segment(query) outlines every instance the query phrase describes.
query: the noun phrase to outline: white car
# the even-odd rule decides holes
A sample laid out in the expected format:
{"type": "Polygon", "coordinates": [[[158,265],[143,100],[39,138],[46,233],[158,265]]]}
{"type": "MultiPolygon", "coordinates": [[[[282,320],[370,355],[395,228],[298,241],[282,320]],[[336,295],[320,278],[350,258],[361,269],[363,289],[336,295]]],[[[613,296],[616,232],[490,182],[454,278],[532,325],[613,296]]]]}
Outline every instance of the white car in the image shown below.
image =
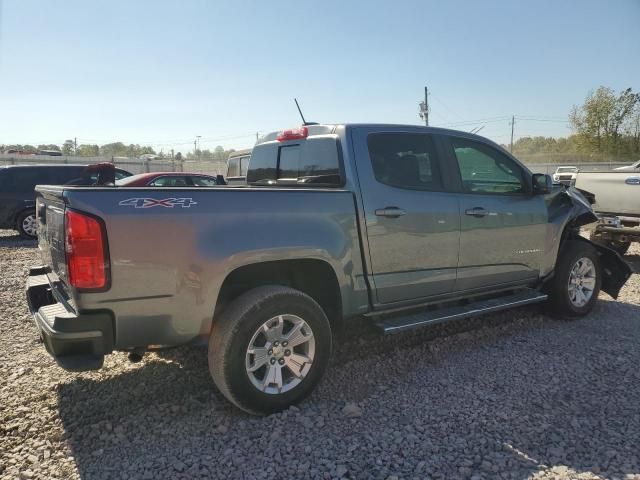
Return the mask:
{"type": "Polygon", "coordinates": [[[575,178],[578,171],[578,167],[572,166],[559,166],[553,176],[553,182],[559,184],[570,185],[575,178]]]}
{"type": "Polygon", "coordinates": [[[639,160],[631,164],[621,167],[616,168],[613,170],[620,171],[640,171],[640,160],[639,160]]]}

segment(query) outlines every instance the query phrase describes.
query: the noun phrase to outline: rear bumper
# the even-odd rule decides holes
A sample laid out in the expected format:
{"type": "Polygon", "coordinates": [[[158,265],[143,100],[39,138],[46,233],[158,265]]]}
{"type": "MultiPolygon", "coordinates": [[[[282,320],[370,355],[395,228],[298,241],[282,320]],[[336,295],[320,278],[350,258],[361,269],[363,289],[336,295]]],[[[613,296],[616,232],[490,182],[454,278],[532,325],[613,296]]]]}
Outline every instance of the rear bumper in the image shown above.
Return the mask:
{"type": "Polygon", "coordinates": [[[76,371],[95,370],[102,366],[105,355],[113,351],[114,338],[113,317],[111,313],[107,311],[84,313],[77,314],[63,303],[57,301],[53,295],[44,267],[32,268],[27,279],[26,294],[29,308],[47,350],[54,358],[60,366],[67,370],[76,371]]]}

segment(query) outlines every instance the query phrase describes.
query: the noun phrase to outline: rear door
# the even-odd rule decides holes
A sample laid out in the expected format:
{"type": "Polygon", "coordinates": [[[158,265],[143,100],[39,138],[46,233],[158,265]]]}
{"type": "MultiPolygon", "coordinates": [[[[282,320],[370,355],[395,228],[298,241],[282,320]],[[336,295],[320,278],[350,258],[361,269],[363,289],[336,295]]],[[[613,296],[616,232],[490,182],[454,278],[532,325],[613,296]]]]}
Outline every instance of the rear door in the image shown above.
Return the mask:
{"type": "Polygon", "coordinates": [[[361,190],[370,259],[370,279],[374,285],[378,305],[414,301],[451,292],[455,285],[460,229],[460,223],[457,194],[447,191],[448,176],[444,170],[436,141],[425,129],[401,127],[382,130],[378,127],[359,127],[352,130],[355,158],[361,190]]]}
{"type": "Polygon", "coordinates": [[[531,194],[531,175],[522,165],[489,143],[455,136],[444,136],[448,144],[447,151],[452,164],[457,166],[459,171],[460,237],[460,252],[455,290],[459,292],[484,288],[523,283],[538,279],[546,236],[547,212],[544,196],[531,194]]]}

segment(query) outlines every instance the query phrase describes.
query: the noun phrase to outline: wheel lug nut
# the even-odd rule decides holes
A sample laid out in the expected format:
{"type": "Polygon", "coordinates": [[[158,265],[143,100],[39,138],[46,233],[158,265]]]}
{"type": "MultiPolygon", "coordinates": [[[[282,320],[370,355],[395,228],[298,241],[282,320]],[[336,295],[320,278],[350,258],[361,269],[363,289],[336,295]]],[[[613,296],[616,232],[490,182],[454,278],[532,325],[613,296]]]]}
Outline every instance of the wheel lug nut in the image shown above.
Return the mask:
{"type": "Polygon", "coordinates": [[[271,349],[269,349],[268,352],[269,355],[272,355],[273,354],[273,350],[271,349]]]}
{"type": "Polygon", "coordinates": [[[271,358],[270,362],[271,364],[275,364],[276,360],[275,358],[271,358]]]}
{"type": "Polygon", "coordinates": [[[280,344],[278,343],[280,342],[276,341],[272,344],[276,347],[280,344]]]}
{"type": "Polygon", "coordinates": [[[283,365],[285,362],[285,360],[281,358],[281,359],[278,361],[280,365],[283,365]]]}
{"type": "Polygon", "coordinates": [[[284,354],[286,355],[284,356],[288,356],[292,353],[291,352],[290,350],[286,350],[284,354]]]}
{"type": "Polygon", "coordinates": [[[283,344],[282,345],[283,347],[287,347],[288,343],[289,342],[285,341],[281,343],[283,344]]]}

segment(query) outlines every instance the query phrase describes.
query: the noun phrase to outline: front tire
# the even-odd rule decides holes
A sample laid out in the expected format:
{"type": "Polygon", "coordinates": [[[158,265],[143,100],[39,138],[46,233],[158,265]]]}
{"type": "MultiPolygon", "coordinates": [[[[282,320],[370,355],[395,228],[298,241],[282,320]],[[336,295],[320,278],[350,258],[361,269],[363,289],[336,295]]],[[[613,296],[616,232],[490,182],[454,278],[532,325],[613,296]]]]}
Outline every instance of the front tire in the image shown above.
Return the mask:
{"type": "Polygon", "coordinates": [[[555,313],[565,317],[580,317],[586,315],[593,309],[601,288],[601,268],[598,254],[595,248],[585,241],[571,240],[566,242],[562,250],[558,255],[554,276],[549,285],[548,289],[551,310],[555,313]]]}
{"type": "Polygon", "coordinates": [[[36,214],[35,210],[26,210],[19,214],[16,221],[16,228],[19,232],[22,237],[26,238],[33,239],[37,238],[37,227],[36,214]]]}
{"type": "Polygon", "coordinates": [[[215,384],[227,399],[246,412],[257,415],[274,413],[283,410],[307,397],[321,379],[330,358],[332,346],[332,335],[328,319],[322,309],[311,297],[295,289],[274,285],[255,288],[236,298],[214,322],[209,342],[208,360],[210,372],[215,384]]]}

